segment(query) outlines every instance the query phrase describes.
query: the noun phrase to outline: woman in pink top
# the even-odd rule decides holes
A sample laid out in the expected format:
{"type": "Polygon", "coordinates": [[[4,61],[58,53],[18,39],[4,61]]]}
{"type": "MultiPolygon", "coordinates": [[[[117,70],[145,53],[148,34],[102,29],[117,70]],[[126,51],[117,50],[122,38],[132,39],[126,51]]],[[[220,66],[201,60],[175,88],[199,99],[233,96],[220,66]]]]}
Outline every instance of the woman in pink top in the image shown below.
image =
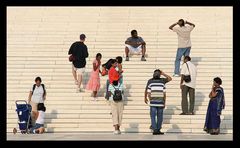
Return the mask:
{"type": "Polygon", "coordinates": [[[97,91],[99,90],[100,86],[100,78],[99,73],[101,73],[100,68],[102,55],[99,53],[97,53],[96,58],[93,62],[93,72],[92,70],[91,75],[89,80],[86,86],[87,91],[88,90],[92,90],[93,92],[93,100],[97,100],[97,91]]]}

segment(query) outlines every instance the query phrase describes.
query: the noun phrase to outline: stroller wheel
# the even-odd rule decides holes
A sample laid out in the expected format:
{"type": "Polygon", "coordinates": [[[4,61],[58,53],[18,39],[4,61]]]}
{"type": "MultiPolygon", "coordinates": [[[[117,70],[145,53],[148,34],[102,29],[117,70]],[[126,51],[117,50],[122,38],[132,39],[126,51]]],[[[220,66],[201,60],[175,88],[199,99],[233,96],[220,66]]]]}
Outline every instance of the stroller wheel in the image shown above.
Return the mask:
{"type": "Polygon", "coordinates": [[[13,133],[16,134],[17,133],[17,129],[15,128],[13,128],[13,133]]]}

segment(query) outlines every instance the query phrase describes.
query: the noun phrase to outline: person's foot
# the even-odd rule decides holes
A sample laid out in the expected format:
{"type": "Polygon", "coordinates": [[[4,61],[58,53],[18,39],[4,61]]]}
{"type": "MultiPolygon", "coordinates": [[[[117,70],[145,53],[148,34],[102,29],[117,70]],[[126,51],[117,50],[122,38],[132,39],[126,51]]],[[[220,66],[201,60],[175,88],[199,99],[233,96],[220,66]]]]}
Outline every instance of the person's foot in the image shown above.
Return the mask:
{"type": "Polygon", "coordinates": [[[211,135],[218,135],[218,133],[214,132],[212,133],[209,134],[211,135]]]}
{"type": "Polygon", "coordinates": [[[164,133],[160,131],[158,131],[159,136],[160,135],[164,135],[164,133]]]}
{"type": "Polygon", "coordinates": [[[180,115],[187,115],[187,113],[181,112],[183,113],[179,114],[180,115]]]}
{"type": "Polygon", "coordinates": [[[155,135],[159,135],[159,131],[158,130],[154,130],[152,134],[155,135]]]}
{"type": "Polygon", "coordinates": [[[115,135],[121,134],[119,132],[119,130],[116,130],[113,132],[114,134],[115,135]]]}
{"type": "Polygon", "coordinates": [[[39,134],[40,133],[39,129],[36,129],[34,133],[39,134]]]}
{"type": "Polygon", "coordinates": [[[141,61],[146,61],[145,57],[143,57],[142,56],[141,61]]]}
{"type": "Polygon", "coordinates": [[[98,101],[98,97],[94,97],[94,100],[97,101],[98,101]]]}
{"type": "Polygon", "coordinates": [[[14,135],[15,134],[17,133],[17,129],[15,127],[13,130],[14,135]]]}
{"type": "Polygon", "coordinates": [[[190,112],[187,114],[191,115],[195,115],[195,113],[194,112],[190,112]]]}
{"type": "Polygon", "coordinates": [[[75,85],[78,85],[78,81],[76,79],[75,81],[75,85]]]}
{"type": "Polygon", "coordinates": [[[40,134],[41,134],[45,132],[45,129],[42,127],[38,129],[39,133],[40,134]]]}
{"type": "Polygon", "coordinates": [[[118,134],[121,134],[121,132],[122,131],[118,130],[118,134]]]}
{"type": "Polygon", "coordinates": [[[129,57],[127,56],[125,60],[125,61],[129,61],[129,57]]]}
{"type": "Polygon", "coordinates": [[[174,74],[173,77],[180,77],[180,75],[178,74],[174,74]]]}

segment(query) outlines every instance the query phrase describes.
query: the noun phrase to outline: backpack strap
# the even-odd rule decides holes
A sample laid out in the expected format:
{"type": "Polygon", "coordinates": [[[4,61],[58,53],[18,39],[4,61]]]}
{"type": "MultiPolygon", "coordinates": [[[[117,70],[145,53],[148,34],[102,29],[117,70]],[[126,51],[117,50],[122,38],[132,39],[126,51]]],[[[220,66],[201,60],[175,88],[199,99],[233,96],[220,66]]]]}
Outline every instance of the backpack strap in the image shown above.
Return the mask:
{"type": "Polygon", "coordinates": [[[32,95],[35,89],[36,85],[36,84],[34,84],[32,90],[32,95]]]}
{"type": "Polygon", "coordinates": [[[43,88],[44,94],[43,92],[43,97],[46,93],[45,86],[44,84],[41,84],[43,88]]]}

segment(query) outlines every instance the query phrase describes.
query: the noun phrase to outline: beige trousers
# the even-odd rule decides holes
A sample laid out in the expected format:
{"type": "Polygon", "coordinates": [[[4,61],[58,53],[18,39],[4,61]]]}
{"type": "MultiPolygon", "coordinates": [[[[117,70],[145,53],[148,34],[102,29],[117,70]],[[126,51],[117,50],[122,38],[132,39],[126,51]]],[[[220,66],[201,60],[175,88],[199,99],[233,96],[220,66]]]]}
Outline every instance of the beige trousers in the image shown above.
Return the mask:
{"type": "Polygon", "coordinates": [[[124,105],[123,101],[117,102],[111,101],[111,107],[112,115],[113,125],[118,125],[120,126],[122,122],[122,117],[123,113],[124,105]]]}

